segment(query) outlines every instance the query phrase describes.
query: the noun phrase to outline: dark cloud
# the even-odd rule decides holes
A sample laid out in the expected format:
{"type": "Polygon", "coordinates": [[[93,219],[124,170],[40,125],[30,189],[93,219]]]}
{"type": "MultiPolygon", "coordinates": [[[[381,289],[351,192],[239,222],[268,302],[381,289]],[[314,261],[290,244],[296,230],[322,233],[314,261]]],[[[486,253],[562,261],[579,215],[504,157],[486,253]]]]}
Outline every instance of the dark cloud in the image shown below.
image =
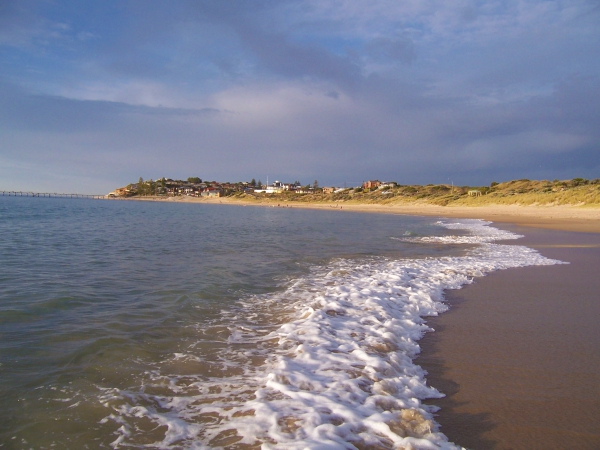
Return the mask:
{"type": "MultiPolygon", "coordinates": [[[[289,78],[310,78],[348,83],[360,76],[361,68],[357,58],[350,54],[338,55],[321,46],[312,44],[300,44],[294,41],[289,32],[278,31],[270,24],[265,22],[265,15],[270,14],[274,8],[290,2],[260,1],[255,2],[204,1],[200,2],[183,2],[173,5],[167,5],[161,2],[131,2],[126,9],[140,19],[129,24],[128,29],[122,33],[117,46],[111,45],[106,56],[111,70],[125,74],[140,74],[164,77],[180,69],[182,63],[190,70],[197,71],[193,60],[203,61],[227,73],[248,75],[248,67],[252,68],[251,77],[262,77],[269,74],[289,78]],[[175,43],[181,46],[183,53],[170,53],[161,51],[163,38],[169,39],[186,29],[199,31],[209,29],[211,34],[205,36],[213,48],[207,48],[203,40],[175,43]],[[244,71],[238,68],[244,66],[244,71]]],[[[389,54],[391,58],[410,59],[408,44],[396,40],[376,43],[371,46],[375,55],[389,54]]]]}
{"type": "Polygon", "coordinates": [[[313,46],[304,46],[296,45],[288,41],[285,35],[280,35],[258,32],[254,30],[240,30],[243,44],[250,49],[257,60],[259,68],[280,75],[293,78],[300,77],[311,77],[321,80],[333,81],[345,84],[354,82],[360,75],[361,69],[359,65],[349,57],[336,55],[324,49],[313,46]]]}
{"type": "Polygon", "coordinates": [[[416,53],[414,43],[411,39],[405,36],[400,36],[391,38],[385,37],[381,37],[370,40],[366,46],[367,55],[372,59],[378,62],[388,63],[392,61],[397,61],[405,63],[411,63],[416,57],[416,53]]]}
{"type": "Polygon", "coordinates": [[[317,179],[330,185],[365,178],[382,178],[407,183],[443,182],[449,177],[458,184],[487,184],[490,179],[533,178],[595,177],[600,165],[600,140],[598,122],[599,91],[594,79],[573,79],[558,86],[554,94],[509,105],[469,105],[469,99],[439,100],[424,97],[425,91],[395,82],[396,94],[385,99],[386,80],[379,78],[353,99],[339,93],[333,109],[323,109],[333,98],[326,96],[314,106],[310,96],[298,99],[298,111],[274,119],[271,123],[255,122],[253,115],[239,111],[226,112],[213,109],[154,108],[102,101],[82,101],[49,96],[31,95],[10,87],[1,90],[0,122],[15,145],[3,152],[14,160],[43,158],[49,152],[53,155],[50,164],[83,165],[79,170],[116,170],[101,156],[118,157],[119,173],[130,182],[138,177],[184,176],[191,166],[214,178],[240,179],[269,175],[289,179],[317,179]],[[37,135],[43,136],[44,144],[35,147],[30,140],[37,135]],[[83,157],[88,163],[73,161],[83,157]]]}
{"type": "Polygon", "coordinates": [[[180,108],[152,107],[141,105],[134,105],[118,102],[83,100],[78,100],[55,96],[32,94],[25,92],[20,88],[6,83],[0,83],[0,98],[2,102],[0,109],[0,129],[40,131],[51,131],[55,133],[76,133],[90,131],[108,131],[120,128],[119,124],[123,122],[123,116],[157,116],[162,118],[184,116],[194,117],[213,116],[220,113],[219,109],[211,108],[192,109],[180,108]]]}
{"type": "Polygon", "coordinates": [[[46,21],[39,13],[39,3],[33,0],[3,0],[0,4],[0,45],[23,46],[30,45],[31,41],[34,37],[38,36],[46,21]]]}
{"type": "Polygon", "coordinates": [[[507,7],[495,12],[474,6],[458,9],[440,4],[433,13],[417,2],[395,18],[367,17],[371,9],[361,2],[343,3],[327,17],[320,16],[317,6],[299,1],[197,1],[161,2],[151,0],[86,4],[78,2],[7,2],[0,4],[0,59],[2,70],[0,89],[0,160],[4,167],[32,168],[43,179],[45,171],[84,174],[100,186],[111,172],[124,183],[159,176],[187,177],[191,172],[215,179],[277,178],[335,184],[378,178],[410,183],[444,182],[450,178],[458,184],[481,184],[513,178],[597,177],[600,151],[600,36],[595,19],[557,10],[552,17],[536,19],[529,9],[523,16],[507,7]]]}

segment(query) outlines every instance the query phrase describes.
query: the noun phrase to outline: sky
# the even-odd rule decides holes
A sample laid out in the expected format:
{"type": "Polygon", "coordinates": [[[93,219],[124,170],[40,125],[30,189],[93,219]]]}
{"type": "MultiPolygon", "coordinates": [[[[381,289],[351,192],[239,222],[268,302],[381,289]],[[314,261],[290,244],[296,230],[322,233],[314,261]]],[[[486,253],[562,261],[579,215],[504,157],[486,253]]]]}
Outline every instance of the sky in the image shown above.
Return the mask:
{"type": "Polygon", "coordinates": [[[195,177],[223,181],[273,180],[353,187],[370,178],[407,184],[449,183],[475,186],[515,179],[600,178],[600,0],[368,0],[102,0],[0,0],[0,190],[102,194],[142,178],[146,179],[195,177]]]}

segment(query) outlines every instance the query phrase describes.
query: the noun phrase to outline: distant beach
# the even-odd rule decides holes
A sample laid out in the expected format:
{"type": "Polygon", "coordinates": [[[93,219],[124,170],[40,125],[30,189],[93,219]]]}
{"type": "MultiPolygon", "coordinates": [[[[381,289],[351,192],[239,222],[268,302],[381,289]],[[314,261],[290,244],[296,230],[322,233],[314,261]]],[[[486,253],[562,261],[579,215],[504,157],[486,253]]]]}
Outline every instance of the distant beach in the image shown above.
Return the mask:
{"type": "Polygon", "coordinates": [[[276,198],[270,199],[266,198],[259,201],[246,201],[229,197],[215,198],[200,198],[182,196],[178,197],[134,197],[130,200],[202,203],[244,205],[244,206],[285,207],[319,209],[327,210],[338,209],[345,211],[442,217],[457,218],[477,218],[499,223],[512,223],[528,227],[583,232],[600,233],[600,207],[592,206],[568,206],[564,205],[546,206],[515,206],[511,205],[467,206],[441,206],[423,203],[396,204],[392,205],[352,203],[348,202],[285,202],[276,198]]]}

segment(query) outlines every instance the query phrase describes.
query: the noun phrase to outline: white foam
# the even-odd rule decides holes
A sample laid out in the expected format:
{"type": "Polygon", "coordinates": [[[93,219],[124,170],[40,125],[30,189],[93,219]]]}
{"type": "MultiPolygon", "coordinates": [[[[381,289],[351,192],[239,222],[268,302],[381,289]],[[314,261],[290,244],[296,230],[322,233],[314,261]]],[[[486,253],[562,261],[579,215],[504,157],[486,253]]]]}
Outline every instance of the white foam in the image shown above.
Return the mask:
{"type": "Polygon", "coordinates": [[[488,226],[492,223],[476,219],[463,219],[458,222],[450,222],[438,221],[436,224],[448,229],[455,230],[464,230],[470,233],[469,235],[424,236],[418,237],[392,237],[392,239],[400,240],[406,242],[429,243],[464,244],[476,244],[487,243],[502,240],[510,240],[522,238],[524,236],[507,231],[488,226]]]}
{"type": "MultiPolygon", "coordinates": [[[[106,391],[102,401],[114,411],[107,419],[120,424],[113,447],[132,444],[136,438],[136,421],[142,418],[166,429],[150,446],[158,448],[210,448],[262,444],[262,448],[309,449],[376,448],[455,449],[433,420],[434,407],[423,405],[422,400],[443,396],[436,389],[427,385],[425,373],[413,360],[420,350],[417,342],[429,328],[422,317],[437,315],[446,310],[442,295],[445,289],[456,289],[491,271],[506,268],[560,263],[523,246],[493,244],[494,239],[515,239],[519,236],[490,227],[487,222],[466,220],[453,223],[439,222],[445,228],[469,230],[470,236],[400,238],[416,242],[477,243],[465,256],[403,260],[374,258],[367,261],[337,260],[326,267],[314,268],[311,276],[296,281],[283,293],[263,299],[259,305],[247,300],[244,306],[246,313],[254,315],[252,320],[239,319],[230,331],[227,348],[220,351],[221,375],[213,377],[171,375],[163,369],[148,373],[144,389],[134,392],[106,391]],[[286,311],[283,323],[269,328],[264,317],[276,313],[278,307],[286,311]],[[262,357],[263,363],[251,365],[249,360],[262,357]]],[[[167,364],[197,361],[198,355],[176,353],[167,364]]]]}

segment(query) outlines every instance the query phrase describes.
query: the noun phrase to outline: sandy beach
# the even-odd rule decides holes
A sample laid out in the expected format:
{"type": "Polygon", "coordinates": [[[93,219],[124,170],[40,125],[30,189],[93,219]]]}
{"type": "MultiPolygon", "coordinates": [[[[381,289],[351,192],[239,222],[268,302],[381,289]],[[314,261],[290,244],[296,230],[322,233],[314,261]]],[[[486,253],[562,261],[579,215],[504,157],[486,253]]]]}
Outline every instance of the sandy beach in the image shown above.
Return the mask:
{"type": "Polygon", "coordinates": [[[499,227],[527,236],[517,242],[537,249],[545,256],[571,263],[567,265],[537,266],[495,272],[458,291],[448,291],[446,297],[451,309],[445,314],[427,321],[437,332],[429,334],[421,341],[422,353],[417,362],[429,372],[428,381],[446,394],[446,398],[430,402],[441,407],[437,420],[450,440],[471,449],[600,449],[600,426],[597,420],[600,415],[600,333],[598,322],[600,315],[600,279],[597,274],[600,263],[600,234],[533,229],[507,224],[499,227]]]}

